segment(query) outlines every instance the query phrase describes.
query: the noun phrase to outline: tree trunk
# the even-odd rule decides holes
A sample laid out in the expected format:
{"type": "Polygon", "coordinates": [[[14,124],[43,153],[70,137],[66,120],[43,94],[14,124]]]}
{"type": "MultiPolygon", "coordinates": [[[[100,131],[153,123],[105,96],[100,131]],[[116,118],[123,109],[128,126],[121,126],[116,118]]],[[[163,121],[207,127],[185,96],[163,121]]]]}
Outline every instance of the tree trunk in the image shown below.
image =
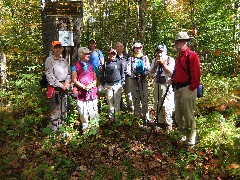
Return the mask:
{"type": "Polygon", "coordinates": [[[6,90],[7,75],[6,70],[6,55],[2,52],[0,52],[0,74],[1,72],[0,77],[1,88],[3,91],[6,90]]]}
{"type": "MultiPolygon", "coordinates": [[[[47,17],[43,11],[44,9],[45,4],[43,0],[41,0],[41,3],[43,8],[41,12],[42,22],[42,39],[43,51],[45,58],[46,59],[49,55],[51,52],[51,42],[57,39],[57,33],[56,18],[54,17],[47,17]]],[[[46,2],[51,2],[51,0],[46,0],[46,2]]]]}
{"type": "Polygon", "coordinates": [[[82,18],[74,18],[73,21],[73,33],[74,47],[73,51],[72,62],[76,61],[78,55],[77,51],[78,53],[78,49],[80,45],[81,30],[82,24],[82,18]]]}
{"type": "Polygon", "coordinates": [[[125,12],[125,38],[123,43],[124,43],[126,53],[128,53],[128,49],[129,43],[128,45],[129,41],[129,25],[130,9],[130,0],[128,0],[124,1],[125,6],[124,4],[124,6],[128,8],[125,9],[126,14],[125,12]]]}
{"type": "Polygon", "coordinates": [[[235,43],[233,44],[235,44],[234,47],[235,52],[237,52],[239,56],[240,51],[239,42],[238,44],[239,40],[239,34],[238,34],[240,27],[239,22],[240,24],[239,19],[239,13],[238,13],[240,10],[240,3],[239,1],[235,1],[233,5],[234,9],[234,30],[233,34],[234,36],[233,38],[235,43]]]}
{"type": "Polygon", "coordinates": [[[146,0],[141,0],[137,1],[139,2],[139,37],[138,37],[140,41],[144,44],[145,27],[145,14],[146,8],[145,10],[146,6],[146,0]]]}

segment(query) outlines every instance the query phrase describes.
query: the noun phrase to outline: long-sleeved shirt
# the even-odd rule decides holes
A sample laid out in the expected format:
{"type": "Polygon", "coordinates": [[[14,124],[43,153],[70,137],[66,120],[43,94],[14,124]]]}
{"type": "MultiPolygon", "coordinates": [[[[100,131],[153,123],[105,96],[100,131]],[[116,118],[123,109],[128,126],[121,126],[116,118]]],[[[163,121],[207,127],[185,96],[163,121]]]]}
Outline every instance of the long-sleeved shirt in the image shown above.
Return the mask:
{"type": "Polygon", "coordinates": [[[49,85],[56,87],[64,88],[62,82],[70,82],[71,80],[70,75],[71,77],[71,72],[70,67],[65,59],[63,58],[57,59],[59,60],[54,59],[54,55],[53,57],[52,55],[48,57],[45,62],[45,71],[46,77],[48,81],[49,85]]]}
{"type": "Polygon", "coordinates": [[[150,65],[149,58],[145,55],[140,58],[130,57],[128,62],[127,65],[126,70],[126,74],[132,77],[137,74],[141,74],[148,75],[150,71],[150,65]],[[142,64],[143,66],[139,68],[138,68],[139,66],[137,65],[142,64]],[[141,69],[140,70],[140,71],[137,70],[141,69]],[[138,63],[141,62],[143,63],[138,63]]]}
{"type": "Polygon", "coordinates": [[[124,72],[124,76],[126,71],[126,66],[129,60],[129,56],[130,57],[128,54],[124,53],[123,52],[123,56],[119,56],[118,53],[116,57],[119,61],[121,61],[123,66],[124,72]]]}
{"type": "MultiPolygon", "coordinates": [[[[175,62],[175,73],[173,78],[173,82],[176,83],[187,83],[189,80],[189,75],[186,73],[188,72],[187,61],[187,57],[190,50],[188,47],[187,49],[183,51],[176,57],[175,62]],[[185,72],[186,70],[187,72],[185,72]],[[185,68],[185,71],[184,70],[185,68]]],[[[201,74],[200,69],[200,60],[198,56],[195,52],[191,51],[189,58],[189,66],[191,78],[189,88],[192,91],[198,87],[200,83],[200,78],[201,74]]]]}
{"type": "MultiPolygon", "coordinates": [[[[171,56],[166,56],[163,60],[165,61],[167,65],[167,69],[172,73],[169,74],[168,75],[162,67],[162,71],[160,75],[161,68],[160,70],[159,65],[156,69],[155,76],[159,75],[161,76],[165,76],[171,78],[171,74],[173,73],[175,65],[175,61],[174,58],[170,57],[171,56]]],[[[154,58],[151,65],[150,72],[154,67],[156,62],[156,58],[154,58]]]]}

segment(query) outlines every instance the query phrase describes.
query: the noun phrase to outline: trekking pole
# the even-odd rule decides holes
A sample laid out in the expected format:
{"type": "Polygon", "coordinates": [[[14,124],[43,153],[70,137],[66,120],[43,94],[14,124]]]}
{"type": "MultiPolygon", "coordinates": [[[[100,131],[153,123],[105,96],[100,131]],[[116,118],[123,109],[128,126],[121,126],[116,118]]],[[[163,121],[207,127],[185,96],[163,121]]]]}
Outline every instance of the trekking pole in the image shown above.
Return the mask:
{"type": "Polygon", "coordinates": [[[114,100],[115,96],[115,94],[114,96],[115,92],[114,88],[112,88],[113,94],[113,101],[114,113],[114,117],[113,115],[115,121],[115,98],[114,100]]]}
{"type": "MultiPolygon", "coordinates": [[[[168,92],[171,85],[168,85],[166,89],[166,91],[164,95],[163,96],[163,97],[160,107],[157,112],[156,116],[158,116],[162,108],[166,97],[168,92]]],[[[157,122],[155,121],[156,124],[158,124],[158,120],[157,122]]]]}
{"type": "Polygon", "coordinates": [[[157,90],[158,94],[157,101],[158,99],[157,107],[156,120],[157,124],[159,119],[158,118],[159,112],[160,114],[159,107],[159,98],[160,94],[159,91],[160,87],[159,89],[160,83],[161,75],[163,71],[162,67],[161,66],[160,64],[158,67],[158,72],[157,70],[158,74],[158,81],[155,83],[158,83],[158,87],[157,90]]]}
{"type": "Polygon", "coordinates": [[[66,92],[66,100],[65,107],[66,111],[65,109],[66,115],[67,123],[69,123],[68,115],[69,105],[69,95],[67,90],[66,92]]]}
{"type": "Polygon", "coordinates": [[[62,104],[63,98],[62,93],[59,92],[60,98],[60,105],[61,117],[62,123],[63,121],[63,115],[62,104]]]}

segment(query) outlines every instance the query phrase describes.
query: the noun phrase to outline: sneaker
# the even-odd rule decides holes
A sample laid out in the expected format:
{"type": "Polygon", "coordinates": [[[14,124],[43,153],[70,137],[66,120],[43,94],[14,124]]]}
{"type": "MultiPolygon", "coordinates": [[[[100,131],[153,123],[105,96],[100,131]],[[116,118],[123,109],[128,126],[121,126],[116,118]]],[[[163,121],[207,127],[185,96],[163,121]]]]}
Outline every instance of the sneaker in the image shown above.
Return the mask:
{"type": "Polygon", "coordinates": [[[166,127],[166,131],[172,131],[172,125],[167,125],[166,127]]]}
{"type": "Polygon", "coordinates": [[[195,146],[195,144],[189,145],[191,144],[186,144],[185,149],[186,147],[186,151],[190,151],[194,150],[195,146]]]}
{"type": "Polygon", "coordinates": [[[187,139],[187,137],[185,136],[181,136],[180,141],[181,142],[185,142],[187,139]]]}
{"type": "Polygon", "coordinates": [[[63,136],[61,137],[68,138],[69,135],[68,132],[64,132],[61,134],[63,136]]]}

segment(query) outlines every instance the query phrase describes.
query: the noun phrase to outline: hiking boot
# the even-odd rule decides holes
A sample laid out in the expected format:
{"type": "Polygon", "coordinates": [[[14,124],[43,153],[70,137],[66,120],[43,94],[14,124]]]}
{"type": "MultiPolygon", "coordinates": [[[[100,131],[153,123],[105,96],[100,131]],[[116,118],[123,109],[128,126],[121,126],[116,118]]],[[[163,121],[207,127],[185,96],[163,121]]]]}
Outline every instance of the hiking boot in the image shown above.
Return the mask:
{"type": "Polygon", "coordinates": [[[167,125],[166,127],[166,131],[169,131],[167,132],[172,131],[172,125],[167,125]]]}
{"type": "Polygon", "coordinates": [[[192,145],[188,144],[185,144],[186,151],[191,151],[195,149],[195,144],[190,144],[192,145]]]}
{"type": "Polygon", "coordinates": [[[186,142],[187,138],[187,137],[183,135],[181,136],[180,137],[180,142],[186,142]]]}

